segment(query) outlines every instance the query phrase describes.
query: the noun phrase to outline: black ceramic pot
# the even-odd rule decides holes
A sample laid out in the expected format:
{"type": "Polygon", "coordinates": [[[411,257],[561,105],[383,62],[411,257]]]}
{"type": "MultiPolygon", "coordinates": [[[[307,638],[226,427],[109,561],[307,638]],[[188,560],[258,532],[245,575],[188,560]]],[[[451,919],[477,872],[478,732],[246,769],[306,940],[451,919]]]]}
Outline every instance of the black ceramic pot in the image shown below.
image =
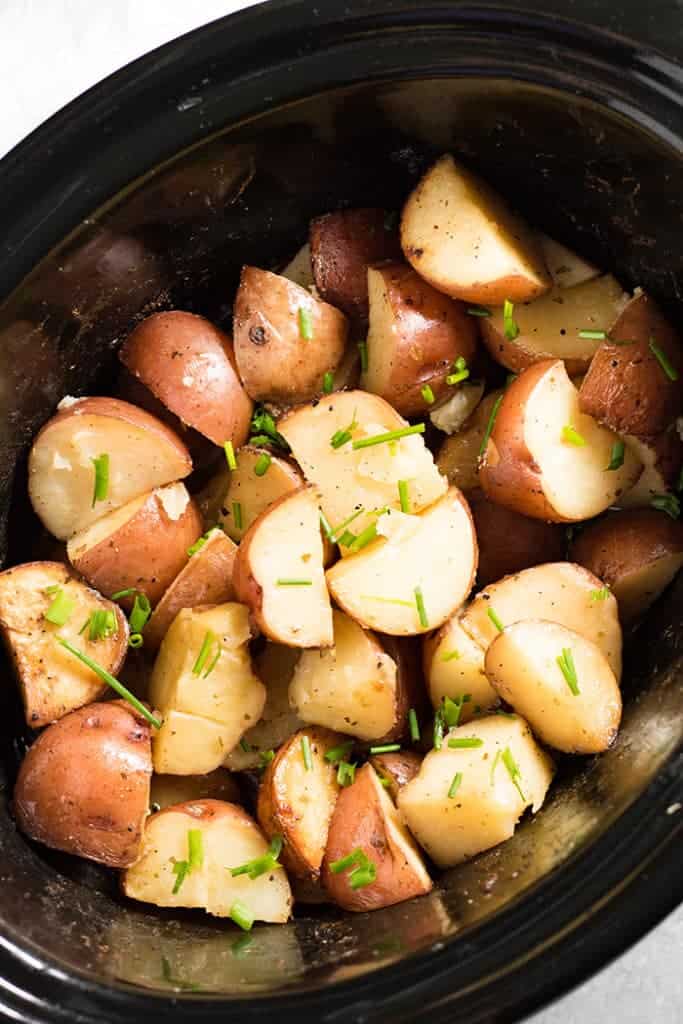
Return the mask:
{"type": "MultiPolygon", "coordinates": [[[[26,444],[62,395],[109,388],[115,347],[135,318],[154,309],[180,305],[226,324],[241,263],[274,264],[303,241],[309,217],[344,203],[398,205],[433,155],[448,148],[463,155],[542,227],[633,285],[649,288],[675,317],[683,286],[681,245],[683,113],[681,19],[675,3],[612,5],[598,1],[477,4],[399,0],[292,0],[264,5],[206,27],[139,60],[64,109],[0,163],[0,491],[3,551],[11,563],[25,557],[34,525],[23,497],[26,444]]],[[[635,940],[683,897],[680,863],[683,709],[680,624],[683,588],[667,593],[628,647],[624,727],[616,747],[599,759],[576,761],[539,815],[523,824],[512,841],[447,874],[433,895],[364,917],[311,907],[287,927],[257,927],[248,946],[234,946],[234,929],[193,914],[173,915],[124,903],[110,878],[92,867],[29,845],[14,829],[8,805],[22,733],[10,679],[2,692],[5,786],[0,815],[0,1007],[11,1020],[37,1022],[315,1022],[333,1024],[511,1020],[570,986],[635,940]]]]}

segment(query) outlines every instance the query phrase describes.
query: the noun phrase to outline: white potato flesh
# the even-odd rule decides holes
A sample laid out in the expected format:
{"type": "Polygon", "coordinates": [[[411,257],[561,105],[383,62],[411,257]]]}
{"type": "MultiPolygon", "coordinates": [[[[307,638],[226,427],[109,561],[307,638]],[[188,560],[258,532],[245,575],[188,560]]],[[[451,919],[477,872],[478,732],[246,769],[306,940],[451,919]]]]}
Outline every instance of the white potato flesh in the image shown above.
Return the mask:
{"type": "Polygon", "coordinates": [[[202,800],[177,805],[153,815],[146,822],[140,859],[123,874],[123,890],[129,897],[163,907],[201,908],[217,917],[229,917],[234,904],[239,901],[250,911],[256,921],[283,923],[290,917],[292,899],[289,885],[284,869],[277,868],[251,880],[247,874],[232,877],[231,870],[268,853],[268,844],[255,822],[237,805],[215,800],[202,800]],[[188,832],[201,831],[202,864],[189,871],[174,895],[177,877],[173,870],[174,863],[188,860],[189,847],[188,832]]]}
{"type": "Polygon", "coordinates": [[[546,744],[567,753],[580,754],[598,753],[608,748],[616,737],[621,716],[621,696],[615,676],[603,653],[593,642],[557,623],[536,619],[520,621],[506,628],[491,645],[486,654],[486,670],[488,678],[504,700],[528,721],[537,736],[546,744]],[[575,678],[565,663],[565,673],[558,662],[561,657],[569,657],[575,671],[575,678]]]}
{"type": "Polygon", "coordinates": [[[209,608],[183,609],[177,616],[163,639],[153,670],[150,685],[150,701],[162,713],[163,725],[153,739],[154,770],[171,774],[199,774],[217,768],[251,725],[255,724],[262,712],[266,697],[265,687],[253,672],[247,646],[250,634],[247,609],[240,604],[230,603],[209,608]],[[171,712],[201,720],[197,725],[196,755],[186,748],[191,740],[191,723],[175,720],[171,712]],[[213,740],[208,748],[202,738],[202,731],[213,740]],[[178,747],[178,757],[173,755],[174,746],[178,747]]]}
{"type": "Polygon", "coordinates": [[[425,639],[423,665],[430,698],[434,708],[438,708],[445,697],[455,700],[468,695],[470,699],[461,705],[460,723],[470,721],[476,709],[487,710],[498,704],[498,695],[487,679],[484,668],[484,650],[462,627],[458,614],[447,621],[436,634],[425,639]]]}
{"type": "Polygon", "coordinates": [[[311,290],[314,284],[314,280],[312,268],[310,244],[306,243],[301,247],[290,261],[280,272],[280,276],[284,277],[290,280],[304,288],[311,290]]]}
{"type": "Polygon", "coordinates": [[[290,703],[302,721],[323,726],[366,740],[380,739],[396,725],[397,703],[397,666],[372,633],[368,632],[342,612],[333,611],[334,646],[329,649],[304,651],[296,667],[289,689],[290,703]]]}
{"type": "Polygon", "coordinates": [[[600,270],[593,264],[585,260],[576,253],[557,241],[544,234],[539,233],[538,238],[544,258],[554,284],[564,288],[570,288],[591,280],[600,275],[600,270]]]}
{"type": "Polygon", "coordinates": [[[622,639],[617,603],[612,594],[605,595],[602,582],[583,567],[565,561],[535,566],[490,585],[476,595],[462,616],[462,626],[485,651],[500,632],[488,612],[492,611],[504,628],[523,619],[541,618],[558,623],[580,634],[597,645],[605,656],[618,681],[621,677],[622,639]]]}
{"type": "Polygon", "coordinates": [[[450,488],[446,494],[418,516],[393,513],[381,517],[380,521],[396,519],[398,526],[389,536],[376,539],[358,553],[340,561],[327,572],[328,586],[333,597],[346,613],[364,626],[391,635],[411,635],[422,634],[443,624],[467,597],[473,584],[477,563],[476,537],[468,506],[458,488],[450,488]],[[424,619],[419,615],[418,590],[422,595],[424,619]]]}
{"type": "Polygon", "coordinates": [[[442,747],[427,754],[416,777],[401,789],[398,796],[398,807],[412,834],[438,866],[446,868],[462,862],[510,838],[522,814],[530,806],[534,812],[541,807],[554,773],[553,761],[536,743],[526,722],[517,716],[492,715],[451,730],[444,738],[442,747]],[[448,746],[450,740],[481,742],[476,746],[453,749],[448,746]],[[461,776],[454,797],[447,796],[457,774],[461,776]]]}
{"type": "Polygon", "coordinates": [[[558,361],[543,377],[527,400],[523,426],[524,440],[533,459],[540,469],[542,487],[549,504],[563,518],[573,521],[591,518],[601,513],[614,503],[620,494],[634,483],[640,473],[641,463],[630,450],[626,449],[622,466],[616,470],[608,471],[612,450],[620,438],[579,409],[578,392],[568,376],[562,362],[558,361]],[[568,426],[572,427],[586,443],[578,445],[563,439],[563,429],[568,426]]]}
{"type": "Polygon", "coordinates": [[[483,397],[485,386],[483,382],[472,383],[464,382],[447,400],[430,412],[430,419],[433,425],[446,434],[451,435],[459,431],[476,408],[483,397]]]}
{"type": "Polygon", "coordinates": [[[239,543],[246,531],[258,516],[283,495],[301,487],[303,479],[297,468],[287,461],[261,449],[245,446],[236,452],[237,469],[228,473],[217,520],[231,539],[239,543]],[[266,472],[259,476],[255,471],[258,464],[263,464],[264,456],[270,460],[266,472]],[[234,503],[239,502],[239,522],[236,521],[234,503]]]}
{"type": "Polygon", "coordinates": [[[411,435],[400,439],[393,445],[386,443],[353,450],[351,441],[335,449],[330,442],[334,434],[349,428],[354,421],[357,425],[350,433],[353,441],[408,427],[408,423],[383,399],[362,391],[335,392],[314,406],[303,406],[279,420],[278,428],[290,444],[293,454],[308,480],[316,484],[321,495],[321,507],[333,529],[359,510],[363,510],[348,527],[356,536],[377,519],[371,511],[386,507],[400,509],[399,480],[408,481],[411,512],[416,512],[431,504],[445,492],[447,484],[436,468],[432,456],[419,435],[411,435]]]}

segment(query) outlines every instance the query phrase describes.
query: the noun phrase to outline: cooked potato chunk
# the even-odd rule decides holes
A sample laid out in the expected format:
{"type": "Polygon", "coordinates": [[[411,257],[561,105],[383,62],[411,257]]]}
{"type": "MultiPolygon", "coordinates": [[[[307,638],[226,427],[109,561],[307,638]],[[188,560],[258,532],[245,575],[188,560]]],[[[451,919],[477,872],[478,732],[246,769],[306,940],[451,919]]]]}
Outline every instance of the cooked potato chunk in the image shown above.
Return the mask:
{"type": "Polygon", "coordinates": [[[304,482],[301,474],[292,463],[265,450],[250,446],[243,446],[236,455],[237,468],[220,475],[224,482],[216,520],[237,544],[257,517],[282,496],[301,487],[304,482]]]}
{"type": "Polygon", "coordinates": [[[164,637],[154,667],[150,684],[150,701],[163,715],[163,725],[154,738],[153,749],[155,771],[168,774],[192,775],[206,773],[218,768],[249,727],[260,718],[266,698],[265,689],[252,670],[247,645],[250,636],[247,609],[238,604],[230,603],[212,607],[181,610],[164,637]]]}
{"type": "Polygon", "coordinates": [[[416,845],[371,764],[366,764],[357,772],[354,782],[340,792],[330,825],[323,869],[323,883],[332,900],[346,910],[364,911],[386,907],[429,892],[433,884],[416,845]],[[350,857],[356,858],[340,871],[341,864],[350,857]]]}
{"type": "Polygon", "coordinates": [[[467,495],[474,522],[479,550],[477,585],[483,586],[534,565],[562,560],[565,549],[565,533],[560,525],[530,518],[494,502],[481,491],[476,489],[467,495]]]}
{"type": "Polygon", "coordinates": [[[152,815],[146,822],[140,858],[123,875],[123,891],[129,897],[159,906],[200,908],[217,917],[243,917],[239,910],[245,910],[254,921],[285,923],[290,916],[292,900],[286,873],[278,867],[251,878],[247,872],[233,877],[231,871],[268,854],[268,845],[256,824],[242,808],[220,800],[206,799],[179,804],[152,815]],[[186,863],[187,869],[179,872],[176,867],[186,863]]]}
{"type": "Polygon", "coordinates": [[[336,563],[327,573],[328,586],[333,597],[346,613],[364,626],[395,636],[417,635],[439,627],[468,596],[476,573],[477,549],[475,532],[467,503],[456,487],[452,489],[417,517],[395,512],[380,517],[378,527],[380,536],[357,553],[336,563]]]}
{"type": "Polygon", "coordinates": [[[19,828],[30,837],[48,846],[114,867],[126,867],[138,857],[144,821],[148,811],[151,773],[150,726],[125,700],[91,704],[70,713],[41,733],[22,762],[14,792],[14,810],[19,828]]]}
{"type": "Polygon", "coordinates": [[[579,409],[579,395],[560,360],[548,360],[529,367],[506,389],[497,413],[479,471],[480,484],[492,500],[524,515],[556,522],[578,521],[596,516],[612,505],[622,492],[634,484],[641,472],[641,463],[630,450],[625,450],[622,463],[616,469],[609,469],[619,438],[579,409]]]}
{"type": "Polygon", "coordinates": [[[551,281],[535,236],[526,225],[488,185],[454,160],[452,156],[444,155],[428,170],[408,199],[403,209],[401,225],[401,243],[406,257],[420,275],[437,289],[453,297],[475,303],[502,304],[507,299],[516,302],[531,300],[549,289],[551,281]]]}
{"type": "Polygon", "coordinates": [[[267,836],[282,835],[284,842],[282,861],[295,877],[318,879],[327,840],[329,825],[340,788],[337,782],[337,766],[324,756],[330,751],[344,743],[344,736],[319,727],[307,727],[296,733],[281,747],[265,772],[259,789],[258,806],[258,820],[267,836]]]}
{"type": "Polygon", "coordinates": [[[535,742],[527,724],[519,717],[493,715],[449,731],[441,748],[428,753],[417,776],[399,791],[398,807],[410,830],[438,866],[446,868],[459,863],[511,837],[519,819],[528,806],[535,812],[541,807],[554,773],[554,763],[535,742]]]}
{"type": "Polygon", "coordinates": [[[479,487],[479,475],[478,471],[480,454],[487,428],[497,402],[503,392],[497,389],[485,396],[459,430],[445,440],[438,453],[436,462],[438,470],[447,477],[449,483],[458,487],[466,494],[479,487]]]}
{"type": "Polygon", "coordinates": [[[374,755],[370,758],[370,763],[378,774],[381,783],[385,788],[395,803],[399,790],[414,778],[419,771],[422,760],[421,756],[412,751],[401,751],[374,755]]]}
{"type": "Polygon", "coordinates": [[[260,629],[273,641],[297,647],[326,647],[332,644],[332,614],[323,568],[323,548],[320,529],[317,491],[309,486],[285,495],[262,513],[254,522],[240,544],[235,564],[233,581],[237,595],[249,608],[260,629]]]}
{"type": "Polygon", "coordinates": [[[554,284],[563,288],[570,288],[584,283],[600,276],[600,270],[561,243],[543,234],[539,234],[538,239],[544,259],[554,284]]]}
{"type": "Polygon", "coordinates": [[[643,464],[643,471],[635,484],[620,495],[616,503],[618,507],[625,508],[649,506],[654,497],[673,492],[683,465],[683,446],[677,430],[673,427],[663,433],[645,438],[637,438],[633,435],[625,435],[624,440],[625,444],[643,464]]]}
{"type": "Polygon", "coordinates": [[[222,767],[208,774],[191,776],[153,774],[151,782],[150,797],[150,807],[156,811],[184,802],[208,799],[214,799],[238,803],[240,798],[239,787],[233,775],[222,767]]]}
{"type": "Polygon", "coordinates": [[[57,634],[94,659],[110,673],[116,674],[126,656],[129,634],[127,621],[120,608],[77,580],[63,564],[52,562],[31,562],[0,572],[0,629],[19,681],[27,724],[34,728],[39,728],[98,698],[106,688],[95,673],[56,642],[57,634]],[[82,626],[97,612],[108,618],[107,628],[97,632],[91,641],[91,629],[81,632],[82,626]]]}
{"type": "Polygon", "coordinates": [[[598,753],[608,748],[616,737],[621,716],[621,697],[617,681],[607,660],[598,646],[583,636],[555,622],[525,619],[505,628],[487,649],[485,665],[488,678],[503,699],[528,721],[537,736],[545,743],[566,753],[583,754],[598,753]]]}
{"type": "Polygon", "coordinates": [[[280,272],[280,275],[286,278],[304,288],[309,290],[314,283],[312,266],[311,261],[311,247],[307,241],[295,254],[292,258],[280,272]]]}
{"type": "Polygon", "coordinates": [[[465,696],[470,698],[461,705],[460,718],[461,723],[469,721],[475,713],[475,709],[486,710],[498,704],[498,695],[487,679],[484,668],[484,649],[464,630],[458,613],[450,619],[433,635],[425,638],[423,650],[424,673],[431,701],[434,708],[440,707],[445,697],[461,702],[465,696]]]}
{"type": "Polygon", "coordinates": [[[480,381],[473,383],[466,381],[454,389],[453,393],[440,404],[436,405],[430,413],[430,420],[435,427],[445,433],[451,435],[459,432],[482,400],[484,393],[484,383],[480,381]]]}

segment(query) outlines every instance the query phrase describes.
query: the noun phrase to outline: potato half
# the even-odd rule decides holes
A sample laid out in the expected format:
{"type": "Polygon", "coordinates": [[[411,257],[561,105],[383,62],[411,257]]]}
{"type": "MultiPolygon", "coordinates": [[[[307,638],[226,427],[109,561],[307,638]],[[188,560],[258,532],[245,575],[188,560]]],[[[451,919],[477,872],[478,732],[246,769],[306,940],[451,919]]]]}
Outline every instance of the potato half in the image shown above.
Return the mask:
{"type": "Polygon", "coordinates": [[[424,638],[423,655],[424,673],[431,702],[435,709],[440,707],[445,697],[458,701],[470,697],[461,705],[460,722],[468,722],[478,710],[487,710],[499,703],[498,695],[487,679],[484,667],[484,650],[463,627],[459,614],[455,614],[437,632],[424,638]]]}
{"type": "Polygon", "coordinates": [[[609,471],[614,449],[621,439],[579,409],[579,395],[560,360],[538,362],[522,372],[504,393],[479,469],[479,478],[482,488],[492,500],[524,515],[555,522],[578,521],[596,516],[613,504],[622,493],[636,482],[642,468],[636,456],[627,448],[620,467],[609,471]]]}
{"type": "Polygon", "coordinates": [[[408,199],[403,210],[401,224],[401,244],[406,257],[420,275],[437,289],[453,297],[474,303],[503,304],[506,298],[514,302],[530,300],[548,291],[551,281],[536,237],[527,226],[487,184],[448,155],[444,155],[428,170],[408,199]]]}
{"type": "Polygon", "coordinates": [[[64,564],[53,562],[31,562],[0,572],[0,631],[14,666],[21,690],[26,720],[31,727],[39,728],[98,698],[106,688],[98,675],[55,641],[58,635],[95,660],[114,676],[126,658],[129,634],[128,623],[120,608],[75,578],[64,564]],[[81,632],[83,626],[95,612],[109,612],[115,624],[115,631],[92,642],[89,638],[89,629],[81,632]],[[46,618],[54,602],[61,596],[67,616],[60,626],[46,618]]]}
{"type": "Polygon", "coordinates": [[[473,412],[459,430],[445,440],[438,452],[436,462],[438,470],[447,478],[450,484],[454,484],[467,494],[479,487],[479,463],[480,453],[487,427],[497,401],[504,392],[495,390],[484,397],[476,406],[473,412]]]}
{"type": "Polygon", "coordinates": [[[231,539],[238,544],[256,518],[278,499],[302,486],[304,482],[302,475],[292,463],[265,450],[250,446],[244,446],[236,454],[237,468],[221,475],[224,485],[216,519],[231,539]]]}
{"type": "Polygon", "coordinates": [[[584,283],[600,276],[600,270],[575,252],[556,240],[539,232],[538,239],[545,262],[554,284],[563,288],[570,288],[584,283]]]}
{"type": "Polygon", "coordinates": [[[525,619],[505,628],[487,649],[485,663],[487,676],[502,698],[527,720],[538,737],[546,744],[567,753],[588,754],[601,752],[612,744],[618,731],[622,706],[618,683],[606,658],[597,645],[583,636],[557,623],[535,619],[525,619]]]}
{"type": "Polygon", "coordinates": [[[299,248],[290,261],[279,271],[280,275],[309,290],[314,283],[311,261],[311,248],[308,242],[299,248]]]}
{"type": "Polygon", "coordinates": [[[541,807],[554,773],[553,761],[536,743],[526,722],[517,716],[492,715],[449,731],[441,748],[428,753],[417,776],[399,791],[398,807],[411,832],[439,867],[446,868],[462,862],[510,838],[525,809],[531,807],[534,812],[541,807]],[[453,748],[451,742],[464,745],[453,748]]]}
{"type": "Polygon", "coordinates": [[[530,518],[494,502],[479,489],[468,494],[468,500],[474,521],[479,551],[479,560],[477,574],[477,585],[483,586],[534,565],[562,560],[565,550],[565,533],[560,525],[530,518]]]}

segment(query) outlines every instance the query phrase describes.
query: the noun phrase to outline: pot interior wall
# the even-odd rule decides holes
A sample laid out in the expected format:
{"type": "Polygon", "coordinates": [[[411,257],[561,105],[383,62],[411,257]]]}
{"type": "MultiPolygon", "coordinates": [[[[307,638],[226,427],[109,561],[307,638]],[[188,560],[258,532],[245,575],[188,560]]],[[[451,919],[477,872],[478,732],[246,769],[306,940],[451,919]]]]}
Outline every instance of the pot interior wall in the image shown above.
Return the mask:
{"type": "MultiPolygon", "coordinates": [[[[35,553],[35,523],[25,501],[25,452],[29,440],[63,395],[110,391],[115,348],[135,320],[149,312],[174,306],[194,310],[229,328],[232,298],[243,262],[274,268],[306,239],[308,218],[343,204],[376,204],[396,209],[429,160],[445,148],[460,154],[514,201],[534,223],[617,274],[625,286],[643,285],[671,309],[682,293],[680,161],[672,151],[612,113],[567,95],[508,81],[451,79],[380,85],[325,94],[279,110],[212,138],[137,182],[83,224],[26,279],[0,310],[0,483],[10,563],[35,553]]],[[[541,813],[522,824],[512,841],[445,875],[432,895],[370,915],[350,916],[328,909],[301,910],[287,927],[256,927],[247,947],[236,946],[233,927],[192,914],[171,915],[123,902],[110,878],[92,866],[33,847],[16,834],[7,807],[23,730],[10,676],[3,691],[5,789],[0,825],[3,883],[0,910],[2,933],[28,941],[36,953],[91,977],[161,989],[182,988],[229,994],[307,987],[368,972],[399,957],[451,941],[522,894],[605,831],[650,782],[680,744],[683,728],[683,696],[678,668],[678,627],[683,590],[679,587],[664,597],[628,650],[625,688],[628,699],[622,732],[615,748],[597,760],[575,760],[541,813]]]]}

